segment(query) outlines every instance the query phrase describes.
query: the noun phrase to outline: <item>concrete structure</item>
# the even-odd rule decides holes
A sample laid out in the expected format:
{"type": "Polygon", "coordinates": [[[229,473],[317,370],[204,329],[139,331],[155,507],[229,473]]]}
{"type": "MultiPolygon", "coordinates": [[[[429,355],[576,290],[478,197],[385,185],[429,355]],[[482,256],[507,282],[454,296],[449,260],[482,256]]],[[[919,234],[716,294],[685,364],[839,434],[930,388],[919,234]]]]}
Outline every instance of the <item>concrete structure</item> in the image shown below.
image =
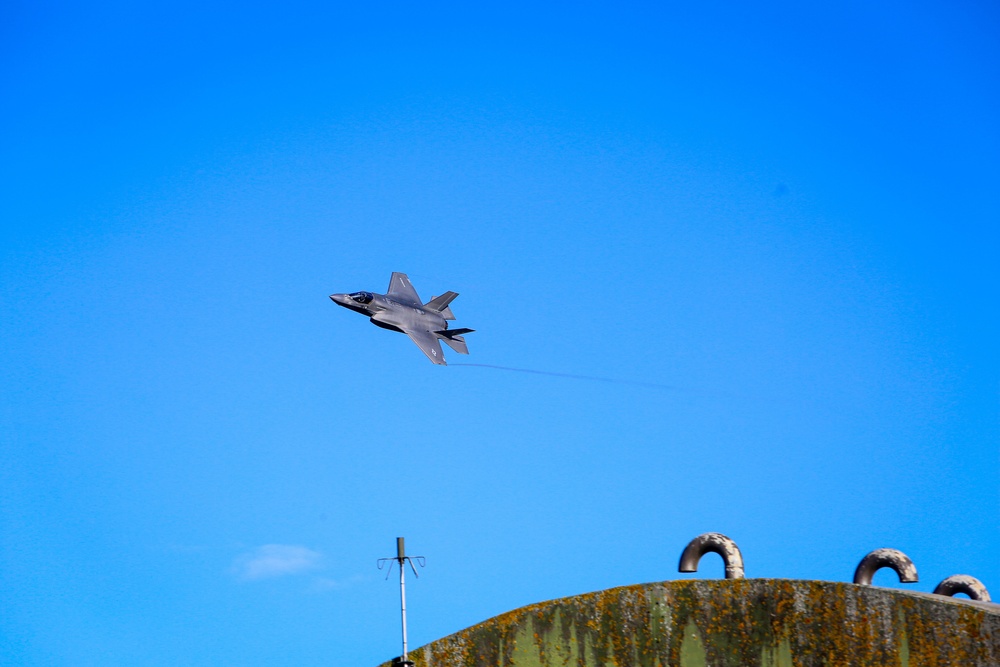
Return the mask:
{"type": "Polygon", "coordinates": [[[532,605],[501,615],[411,652],[408,657],[419,667],[830,667],[838,666],[947,667],[1000,667],[1000,605],[909,591],[843,583],[772,579],[730,579],[726,580],[684,580],[622,587],[532,605]]]}

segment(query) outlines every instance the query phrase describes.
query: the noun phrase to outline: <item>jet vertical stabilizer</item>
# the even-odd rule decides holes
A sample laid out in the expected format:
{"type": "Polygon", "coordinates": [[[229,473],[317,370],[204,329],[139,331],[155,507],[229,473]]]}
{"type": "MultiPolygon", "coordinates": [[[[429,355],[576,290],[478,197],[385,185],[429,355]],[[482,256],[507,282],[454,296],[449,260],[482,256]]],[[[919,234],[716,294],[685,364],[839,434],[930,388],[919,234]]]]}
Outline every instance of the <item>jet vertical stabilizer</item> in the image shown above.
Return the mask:
{"type": "Polygon", "coordinates": [[[459,294],[448,290],[443,295],[433,297],[428,303],[424,305],[425,309],[440,313],[445,320],[452,320],[456,319],[449,305],[459,294]]]}

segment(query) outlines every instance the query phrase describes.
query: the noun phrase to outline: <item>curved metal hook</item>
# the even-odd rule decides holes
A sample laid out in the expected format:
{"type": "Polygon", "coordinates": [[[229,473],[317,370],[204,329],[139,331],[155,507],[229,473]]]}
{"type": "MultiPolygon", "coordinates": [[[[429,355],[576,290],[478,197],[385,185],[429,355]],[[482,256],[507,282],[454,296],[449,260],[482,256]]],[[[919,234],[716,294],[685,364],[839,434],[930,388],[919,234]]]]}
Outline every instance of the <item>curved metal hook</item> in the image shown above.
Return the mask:
{"type": "MultiPolygon", "coordinates": [[[[379,570],[381,570],[388,565],[385,578],[387,579],[392,570],[393,564],[401,559],[397,557],[389,557],[385,558],[377,559],[377,566],[379,570]]],[[[405,557],[401,560],[408,562],[415,576],[420,577],[414,565],[415,560],[420,566],[422,568],[426,566],[426,558],[423,556],[416,556],[412,557],[405,557]]]]}
{"type": "Polygon", "coordinates": [[[700,559],[705,553],[712,552],[719,554],[725,563],[725,579],[737,579],[744,578],[744,568],[741,552],[734,541],[721,533],[705,533],[692,540],[686,547],[682,553],[679,565],[679,572],[696,572],[700,559]]]}
{"type": "Polygon", "coordinates": [[[405,559],[409,564],[415,576],[419,578],[419,575],[415,566],[414,565],[414,561],[417,561],[421,568],[425,567],[426,561],[425,557],[421,556],[417,556],[413,557],[406,557],[405,559]]]}
{"type": "Polygon", "coordinates": [[[991,598],[986,588],[979,580],[972,576],[959,574],[948,577],[939,583],[933,592],[940,595],[953,596],[957,593],[964,593],[974,600],[986,602],[991,602],[991,598]]]}
{"type": "Polygon", "coordinates": [[[894,570],[897,574],[901,583],[913,583],[918,581],[918,576],[916,568],[912,561],[899,550],[887,548],[879,548],[866,555],[857,566],[854,576],[853,583],[863,585],[871,585],[874,573],[881,568],[888,567],[894,570]]]}
{"type": "Polygon", "coordinates": [[[392,566],[396,559],[394,558],[382,558],[377,560],[377,566],[379,570],[382,570],[388,562],[388,566],[386,570],[386,575],[385,579],[387,580],[392,570],[392,566]]]}

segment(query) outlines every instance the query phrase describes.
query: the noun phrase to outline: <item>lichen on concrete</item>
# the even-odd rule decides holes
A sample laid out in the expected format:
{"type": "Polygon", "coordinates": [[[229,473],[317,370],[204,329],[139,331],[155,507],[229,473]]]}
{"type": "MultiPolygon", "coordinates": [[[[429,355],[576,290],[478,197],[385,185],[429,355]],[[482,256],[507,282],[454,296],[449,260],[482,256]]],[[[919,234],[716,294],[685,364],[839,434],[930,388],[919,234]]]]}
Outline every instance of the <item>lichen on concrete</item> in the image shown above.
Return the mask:
{"type": "Polygon", "coordinates": [[[690,580],[621,587],[527,606],[501,615],[416,650],[409,655],[417,667],[731,667],[942,666],[994,667],[1000,664],[1000,605],[963,601],[947,597],[844,583],[767,579],[734,579],[730,580],[690,580]]]}

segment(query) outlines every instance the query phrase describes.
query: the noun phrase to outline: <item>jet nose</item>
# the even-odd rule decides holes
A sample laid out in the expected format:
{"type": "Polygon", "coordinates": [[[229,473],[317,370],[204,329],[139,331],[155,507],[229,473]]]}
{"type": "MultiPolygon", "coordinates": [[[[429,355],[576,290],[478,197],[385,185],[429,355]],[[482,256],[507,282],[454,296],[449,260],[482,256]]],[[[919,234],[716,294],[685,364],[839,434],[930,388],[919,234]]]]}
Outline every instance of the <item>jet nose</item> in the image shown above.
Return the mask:
{"type": "Polygon", "coordinates": [[[333,294],[328,297],[337,304],[344,305],[350,300],[348,294],[339,293],[333,294]]]}

